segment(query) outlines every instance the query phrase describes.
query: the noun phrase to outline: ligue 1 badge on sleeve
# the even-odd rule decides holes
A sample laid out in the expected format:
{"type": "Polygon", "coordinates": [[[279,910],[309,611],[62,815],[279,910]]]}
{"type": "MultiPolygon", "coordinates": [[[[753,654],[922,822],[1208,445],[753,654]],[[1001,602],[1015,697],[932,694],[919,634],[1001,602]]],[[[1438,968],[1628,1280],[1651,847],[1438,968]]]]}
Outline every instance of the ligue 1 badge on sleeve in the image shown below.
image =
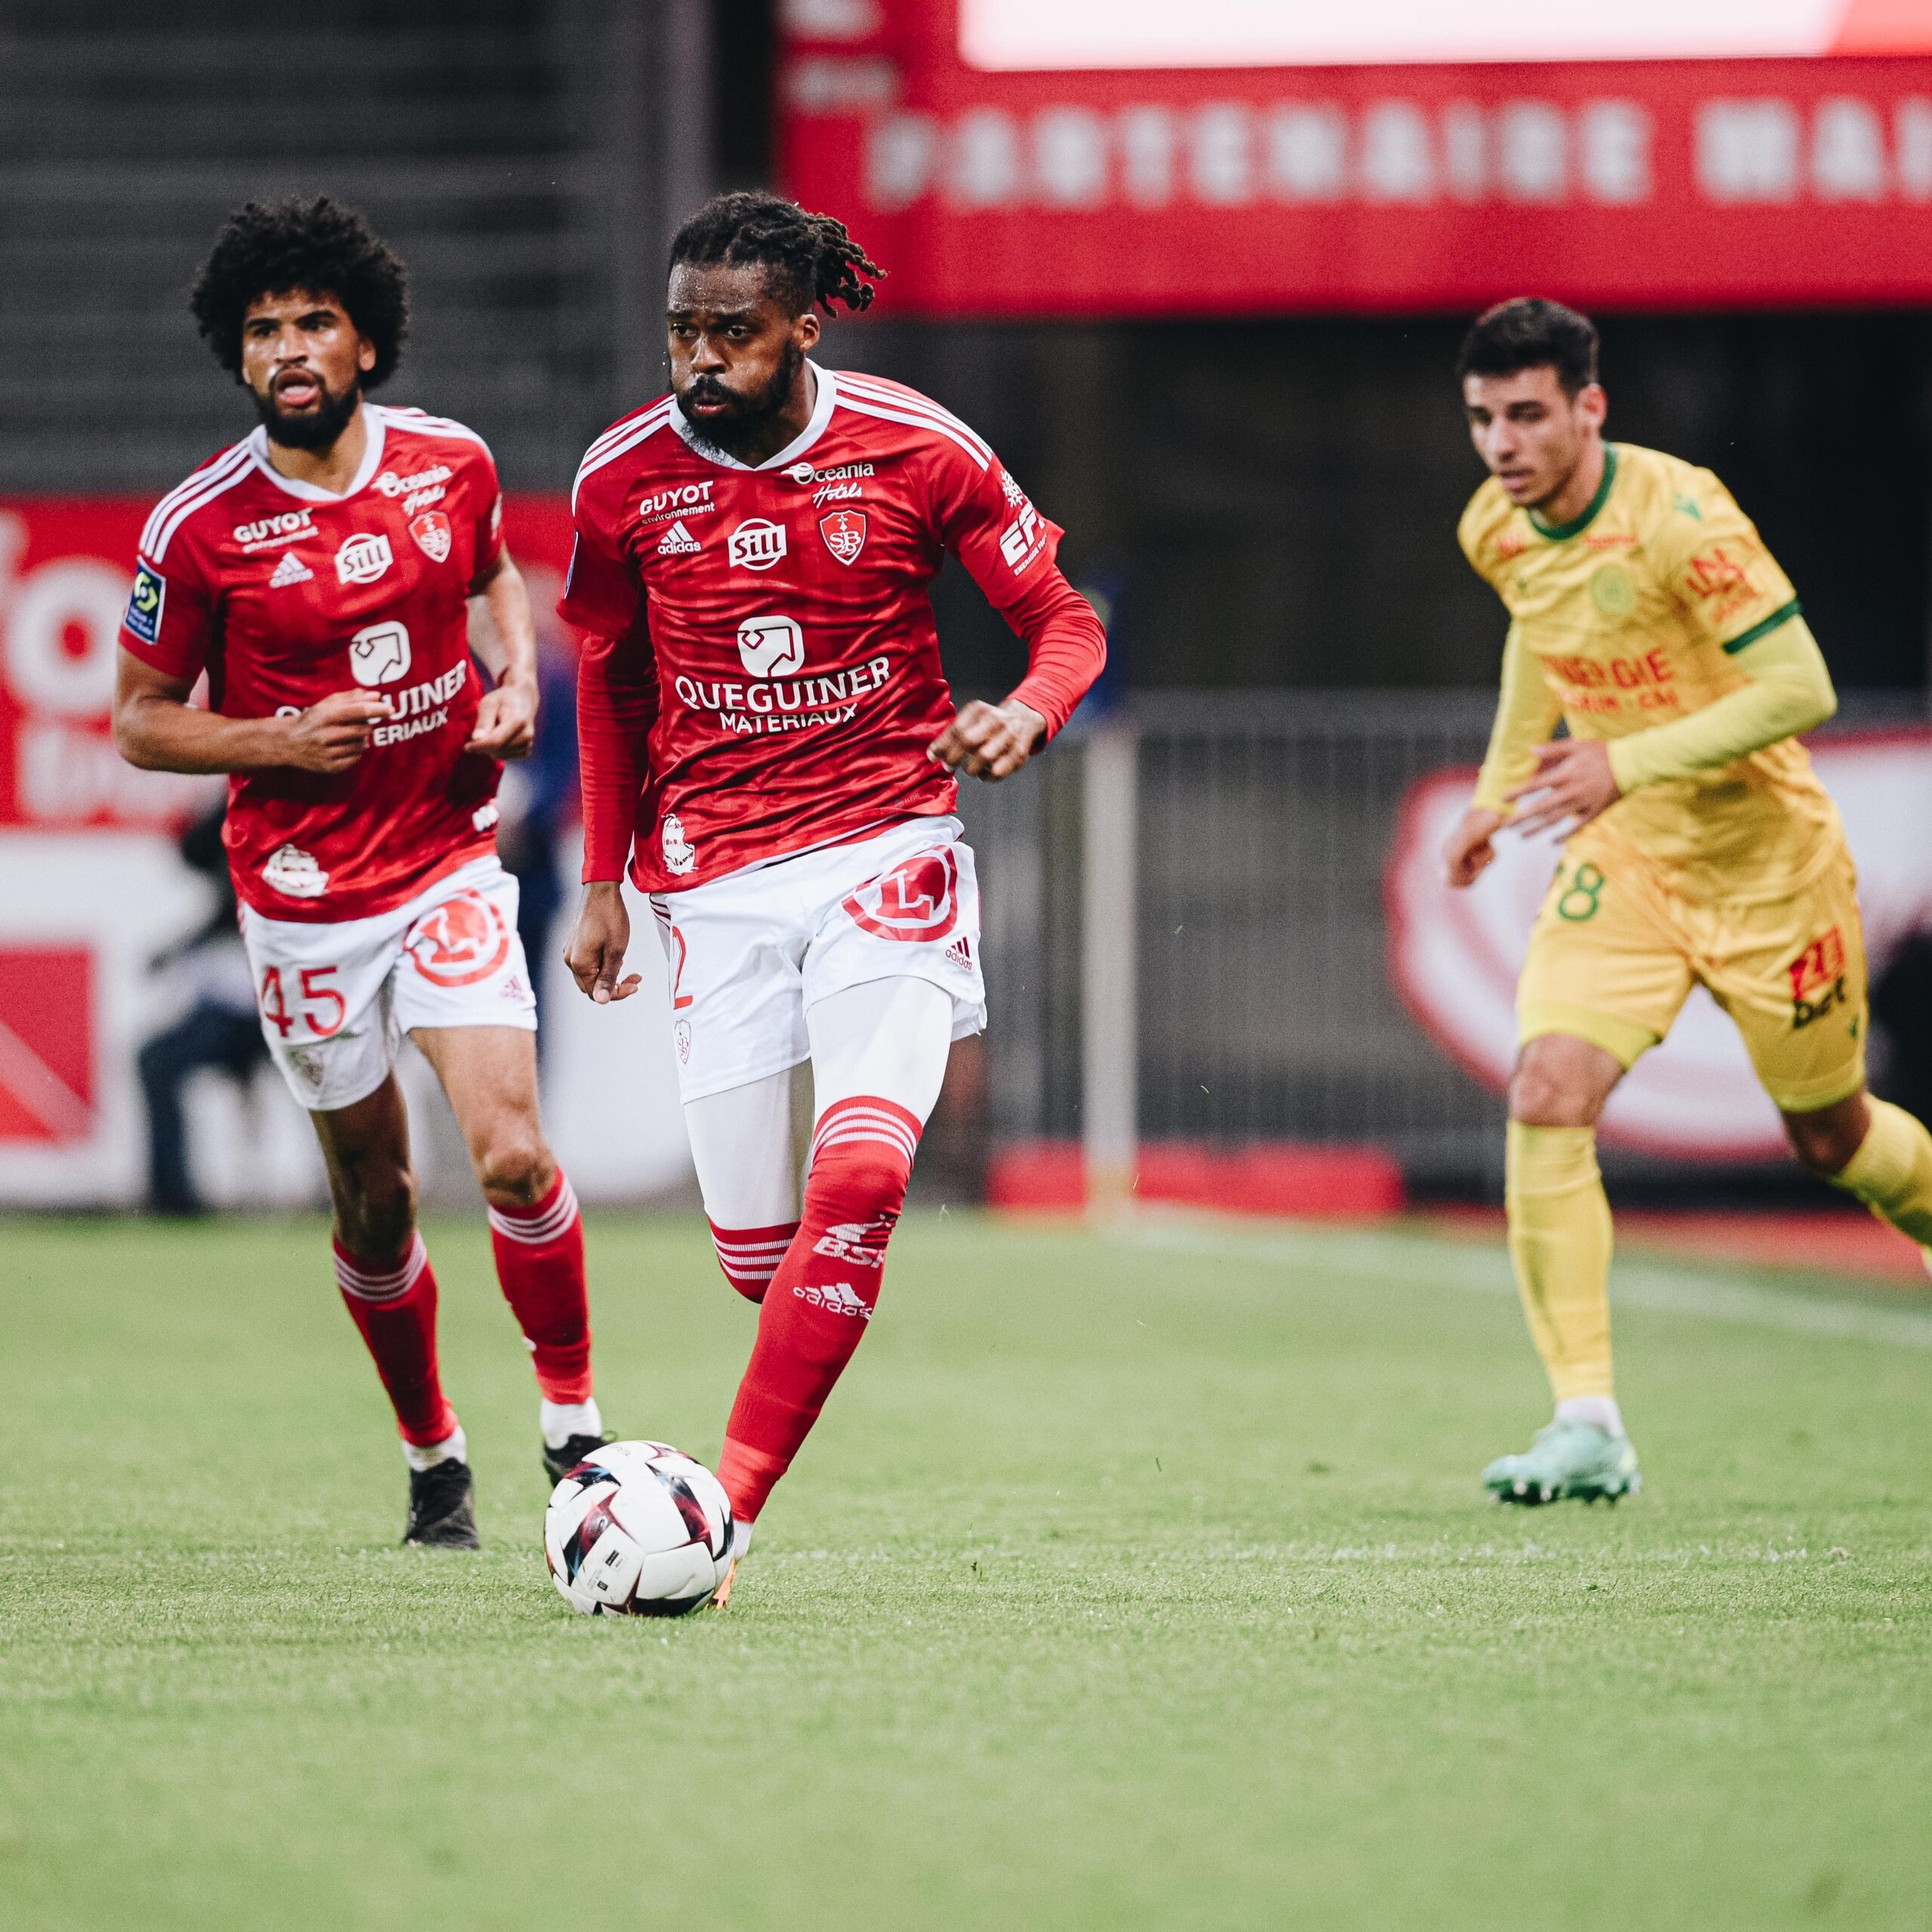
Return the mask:
{"type": "Polygon", "coordinates": [[[820,520],[820,531],[828,549],[836,560],[848,566],[854,562],[864,547],[867,534],[867,518],[865,512],[843,509],[830,512],[820,520]]]}
{"type": "Polygon", "coordinates": [[[452,551],[453,534],[449,517],[442,511],[432,509],[419,515],[409,524],[410,532],[420,549],[435,564],[446,562],[452,551]]]}

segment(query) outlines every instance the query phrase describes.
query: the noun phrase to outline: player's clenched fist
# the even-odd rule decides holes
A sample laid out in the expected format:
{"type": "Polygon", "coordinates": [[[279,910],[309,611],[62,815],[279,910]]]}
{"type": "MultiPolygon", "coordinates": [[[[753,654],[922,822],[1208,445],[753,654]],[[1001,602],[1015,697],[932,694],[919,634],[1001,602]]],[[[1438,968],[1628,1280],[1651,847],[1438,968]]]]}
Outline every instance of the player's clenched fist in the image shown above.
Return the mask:
{"type": "Polygon", "coordinates": [[[389,715],[389,701],[379,693],[356,689],[332,693],[287,721],[284,762],[297,768],[322,774],[338,774],[352,767],[363,756],[374,726],[389,715]]]}
{"type": "Polygon", "coordinates": [[[1011,700],[999,706],[977,700],[961,709],[953,722],[928,749],[928,755],[936,761],[983,779],[1001,780],[1023,768],[1044,737],[1046,720],[1026,705],[1011,700]]]}
{"type": "Polygon", "coordinates": [[[480,699],[476,722],[464,749],[500,759],[513,760],[527,757],[534,748],[538,703],[537,689],[533,680],[506,679],[480,699]]]}
{"type": "Polygon", "coordinates": [[[1469,887],[1496,857],[1493,841],[1494,835],[1506,821],[1503,814],[1492,809],[1472,806],[1467,811],[1444,845],[1444,856],[1449,884],[1457,889],[1469,887]]]}
{"type": "Polygon", "coordinates": [[[620,978],[630,934],[630,921],[617,881],[606,881],[587,883],[574,931],[563,956],[581,992],[598,1004],[629,998],[641,985],[640,974],[620,978]]]}

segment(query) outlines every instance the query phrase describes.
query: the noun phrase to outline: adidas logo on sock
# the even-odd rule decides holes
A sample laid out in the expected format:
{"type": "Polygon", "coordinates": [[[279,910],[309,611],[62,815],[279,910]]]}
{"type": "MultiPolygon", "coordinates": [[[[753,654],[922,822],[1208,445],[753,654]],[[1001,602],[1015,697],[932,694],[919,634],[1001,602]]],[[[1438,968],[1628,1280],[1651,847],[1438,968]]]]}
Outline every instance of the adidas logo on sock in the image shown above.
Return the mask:
{"type": "Polygon", "coordinates": [[[946,949],[945,958],[963,968],[970,971],[973,963],[970,946],[967,937],[962,934],[946,949]]]}
{"type": "Polygon", "coordinates": [[[869,1320],[872,1309],[848,1283],[828,1284],[795,1284],[792,1291],[795,1296],[828,1312],[869,1320]]]}
{"type": "Polygon", "coordinates": [[[313,573],[302,564],[299,558],[291,552],[285,554],[269,580],[269,587],[283,587],[313,579],[313,573]]]}
{"type": "Polygon", "coordinates": [[[666,533],[657,546],[657,554],[663,555],[699,552],[702,545],[691,536],[681,520],[678,520],[666,533]]]}

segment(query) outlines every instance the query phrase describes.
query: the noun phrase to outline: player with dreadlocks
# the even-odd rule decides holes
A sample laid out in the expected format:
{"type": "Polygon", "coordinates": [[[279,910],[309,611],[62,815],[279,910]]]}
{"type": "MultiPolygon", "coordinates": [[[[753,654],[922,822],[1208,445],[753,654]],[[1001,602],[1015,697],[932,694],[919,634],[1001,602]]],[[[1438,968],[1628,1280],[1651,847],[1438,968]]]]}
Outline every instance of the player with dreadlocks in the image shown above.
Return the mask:
{"type": "Polygon", "coordinates": [[[619,421],[589,448],[573,496],[577,542],[562,614],[593,636],[579,670],[586,829],[585,898],[568,958],[582,990],[599,1003],[630,995],[623,874],[651,896],[672,980],[672,1026],[686,1121],[720,1263],[731,1284],[760,1308],[752,1354],[728,1421],[718,1472],[736,1514],[740,1555],[768,1494],[793,1459],[871,1318],[920,1131],[938,1095],[952,1041],[984,1026],[973,854],[961,841],[954,771],[993,780],[1014,773],[1065,724],[1105,659],[1100,623],[1054,563],[1060,530],[1041,516],[983,440],[938,403],[896,383],[815,364],[820,312],[867,307],[879,270],[838,221],[767,194],[736,192],[710,202],[678,231],[671,250],[667,317],[671,393],[619,421]],[[1003,704],[952,705],[927,589],[950,549],[1027,645],[1029,671],[1003,704]],[[814,1119],[801,1198],[789,1101],[795,1071],[810,1061],[814,1119]]]}
{"type": "Polygon", "coordinates": [[[416,1220],[406,1116],[392,1066],[405,1030],[434,1065],[464,1134],[487,1204],[500,1283],[532,1351],[546,1464],[554,1481],[604,1438],[592,1388],[583,1234],[574,1193],[546,1146],[538,1115],[531,981],[516,932],[517,885],[497,857],[494,832],[500,761],[530,752],[537,707],[534,632],[525,584],[502,543],[497,475],[482,440],[458,423],[365,400],[395,368],[408,318],[404,265],[354,212],[323,199],[244,207],[226,223],[192,291],[192,309],[218,364],[248,391],[260,423],[159,502],[145,528],[122,641],[114,727],[123,755],[145,768],[231,774],[226,840],[266,1037],[282,1076],[315,1124],[334,1201],[336,1279],[392,1401],[411,1477],[406,1542],[451,1549],[478,1546],[466,1441],[437,1372],[435,1281],[416,1220]],[[500,643],[500,676],[480,693],[469,653],[472,611],[500,643]],[[188,701],[205,672],[206,707],[188,701]]]}

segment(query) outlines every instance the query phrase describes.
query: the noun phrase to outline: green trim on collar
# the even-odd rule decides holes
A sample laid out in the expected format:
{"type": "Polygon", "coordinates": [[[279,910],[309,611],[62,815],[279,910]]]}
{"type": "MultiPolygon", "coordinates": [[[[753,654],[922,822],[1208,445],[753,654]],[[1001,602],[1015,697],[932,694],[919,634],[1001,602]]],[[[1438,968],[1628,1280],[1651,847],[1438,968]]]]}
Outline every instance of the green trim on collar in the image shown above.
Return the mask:
{"type": "Polygon", "coordinates": [[[1789,620],[1801,614],[1802,607],[1799,599],[1793,599],[1734,638],[1724,643],[1721,648],[1726,655],[1737,654],[1789,620]]]}
{"type": "Polygon", "coordinates": [[[1529,522],[1539,535],[1552,542],[1564,542],[1580,534],[1595,518],[1607,503],[1616,480],[1618,465],[1618,451],[1615,445],[1605,445],[1603,471],[1598,488],[1589,504],[1577,518],[1563,525],[1547,525],[1533,509],[1526,512],[1529,522]]]}

